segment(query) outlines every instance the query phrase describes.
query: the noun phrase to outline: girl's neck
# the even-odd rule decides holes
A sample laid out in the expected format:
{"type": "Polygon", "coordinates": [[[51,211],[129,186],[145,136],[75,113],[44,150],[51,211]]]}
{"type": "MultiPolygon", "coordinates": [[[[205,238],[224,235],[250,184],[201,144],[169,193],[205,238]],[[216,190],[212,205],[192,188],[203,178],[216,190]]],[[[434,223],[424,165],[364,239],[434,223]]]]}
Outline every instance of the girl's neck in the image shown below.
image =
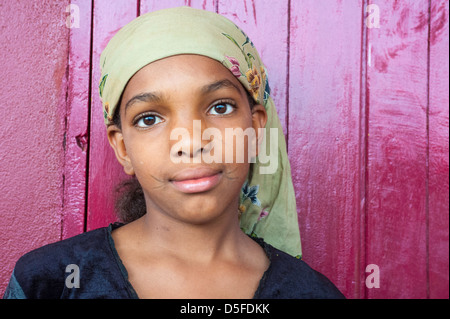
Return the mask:
{"type": "Polygon", "coordinates": [[[162,213],[150,211],[136,222],[136,244],[149,253],[173,254],[171,255],[187,260],[191,259],[200,262],[208,263],[217,259],[233,259],[240,258],[245,246],[245,242],[249,239],[240,229],[237,211],[234,209],[227,209],[217,218],[208,223],[200,224],[193,224],[175,219],[162,213]]]}

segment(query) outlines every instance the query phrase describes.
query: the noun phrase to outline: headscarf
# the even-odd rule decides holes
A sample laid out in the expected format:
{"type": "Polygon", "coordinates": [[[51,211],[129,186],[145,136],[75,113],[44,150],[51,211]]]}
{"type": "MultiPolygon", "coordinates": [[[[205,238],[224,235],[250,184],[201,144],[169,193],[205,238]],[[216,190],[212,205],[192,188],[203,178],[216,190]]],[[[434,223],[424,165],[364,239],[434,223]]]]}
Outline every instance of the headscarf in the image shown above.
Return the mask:
{"type": "Polygon", "coordinates": [[[269,163],[277,163],[276,170],[269,174],[261,172],[260,168],[267,166],[259,161],[258,156],[246,181],[241,189],[240,200],[240,227],[246,234],[264,239],[269,244],[297,258],[301,258],[301,246],[296,207],[296,202],[284,135],[270,92],[267,72],[254,45],[245,33],[231,21],[220,15],[212,12],[185,7],[160,10],[142,15],[123,27],[109,42],[100,57],[101,75],[99,87],[99,93],[102,101],[105,124],[110,125],[122,94],[128,82],[135,73],[150,63],[166,57],[182,54],[197,54],[217,60],[231,71],[253,98],[256,103],[264,105],[268,115],[266,126],[266,133],[262,143],[271,157],[269,163]],[[270,152],[270,133],[268,129],[277,129],[278,151],[270,152]]]}

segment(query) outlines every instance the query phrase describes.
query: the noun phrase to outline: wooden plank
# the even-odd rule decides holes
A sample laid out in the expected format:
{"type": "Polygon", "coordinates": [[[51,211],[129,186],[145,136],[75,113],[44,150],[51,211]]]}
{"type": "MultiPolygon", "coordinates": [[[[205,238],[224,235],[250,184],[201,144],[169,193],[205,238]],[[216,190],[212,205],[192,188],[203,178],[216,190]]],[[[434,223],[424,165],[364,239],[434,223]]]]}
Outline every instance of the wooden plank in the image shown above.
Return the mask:
{"type": "Polygon", "coordinates": [[[62,239],[74,236],[83,232],[85,224],[86,196],[86,172],[88,140],[89,104],[91,33],[91,9],[92,4],[90,0],[80,0],[68,7],[67,19],[72,20],[69,24],[70,30],[69,56],[68,89],[66,101],[67,105],[65,147],[65,157],[64,174],[65,178],[62,229],[62,239]]]}
{"type": "Polygon", "coordinates": [[[359,298],[361,281],[361,254],[360,211],[359,184],[361,168],[360,163],[360,154],[363,150],[360,144],[360,108],[362,1],[305,1],[291,1],[290,23],[289,114],[288,120],[289,150],[294,185],[296,193],[304,260],[331,279],[348,298],[359,298]]]}
{"type": "Polygon", "coordinates": [[[105,0],[96,0],[94,4],[93,25],[92,64],[91,111],[89,157],[89,181],[88,196],[87,219],[87,231],[105,226],[116,220],[114,213],[114,190],[117,184],[122,180],[127,177],[115,157],[114,153],[109,144],[106,135],[106,129],[102,114],[102,107],[98,91],[98,85],[100,78],[99,60],[101,52],[106,46],[109,40],[118,30],[137,16],[137,1],[122,0],[113,2],[105,0]]]}
{"type": "Polygon", "coordinates": [[[431,4],[430,57],[429,102],[429,288],[430,298],[449,298],[449,176],[449,20],[449,2],[442,0],[432,0],[431,4]]]}
{"type": "Polygon", "coordinates": [[[426,203],[426,143],[427,71],[428,1],[397,1],[379,0],[368,2],[379,7],[380,19],[379,28],[375,27],[368,29],[368,54],[370,63],[367,70],[367,100],[369,112],[368,125],[368,185],[367,243],[366,260],[367,264],[376,264],[380,271],[380,288],[367,288],[368,298],[427,298],[426,203]]]}
{"type": "Polygon", "coordinates": [[[218,12],[232,21],[240,27],[249,37],[254,44],[259,53],[261,58],[267,69],[271,91],[271,95],[277,108],[278,113],[283,129],[285,136],[287,132],[286,118],[287,114],[287,82],[288,66],[287,62],[288,54],[288,1],[257,1],[253,0],[237,1],[228,1],[220,0],[218,4],[218,12]]]}

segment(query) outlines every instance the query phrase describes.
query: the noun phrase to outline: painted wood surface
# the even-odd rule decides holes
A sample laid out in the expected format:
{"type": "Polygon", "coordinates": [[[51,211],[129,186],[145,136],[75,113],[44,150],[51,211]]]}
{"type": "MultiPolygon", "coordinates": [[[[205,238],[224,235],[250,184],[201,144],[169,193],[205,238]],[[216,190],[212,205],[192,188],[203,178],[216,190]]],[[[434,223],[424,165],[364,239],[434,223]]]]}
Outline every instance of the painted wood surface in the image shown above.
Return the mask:
{"type": "Polygon", "coordinates": [[[427,208],[428,214],[427,218],[428,226],[428,259],[429,285],[428,292],[430,298],[448,298],[449,292],[449,200],[449,67],[449,2],[432,0],[430,9],[429,56],[428,65],[429,69],[428,102],[428,151],[428,194],[427,208]]]}
{"type": "Polygon", "coordinates": [[[48,1],[43,5],[37,1],[0,1],[0,114],[0,257],[0,294],[3,295],[15,263],[20,256],[33,249],[61,239],[61,227],[63,222],[64,182],[64,143],[67,83],[67,66],[69,30],[65,25],[67,1],[48,1]]]}
{"type": "Polygon", "coordinates": [[[66,125],[65,134],[64,187],[64,193],[62,233],[63,239],[82,233],[85,228],[87,179],[86,179],[89,138],[89,122],[91,70],[91,24],[92,9],[90,2],[84,1],[66,9],[68,13],[65,23],[72,23],[78,27],[69,28],[69,48],[67,81],[69,84],[67,88],[65,124],[66,125]]]}
{"type": "Polygon", "coordinates": [[[349,297],[360,297],[358,289],[360,285],[360,259],[359,180],[360,176],[359,155],[362,150],[359,137],[361,57],[362,1],[330,2],[304,1],[292,2],[290,28],[289,101],[288,133],[289,153],[297,199],[298,211],[304,258],[313,268],[318,269],[328,277],[349,297]]]}
{"type": "MultiPolygon", "coordinates": [[[[18,101],[11,93],[0,93],[18,104],[32,95],[20,86],[27,79],[9,67],[16,51],[24,48],[23,69],[36,65],[26,54],[45,54],[48,43],[63,42],[64,46],[53,45],[55,59],[45,65],[52,79],[43,78],[33,90],[51,97],[47,105],[35,100],[40,109],[33,121],[46,123],[44,131],[30,139],[35,144],[49,146],[52,153],[45,163],[33,164],[30,175],[40,182],[31,184],[24,172],[30,169],[12,163],[25,155],[14,148],[14,139],[2,138],[2,179],[18,179],[4,184],[7,196],[0,201],[5,232],[0,236],[6,259],[2,266],[0,292],[4,289],[15,261],[22,253],[43,244],[104,226],[113,221],[114,187],[125,177],[107,141],[98,92],[100,54],[110,38],[124,25],[141,14],[165,8],[185,5],[219,13],[229,18],[249,34],[267,67],[273,96],[286,137],[296,196],[304,260],[331,279],[348,298],[449,298],[449,292],[449,152],[449,36],[448,29],[449,5],[447,0],[393,1],[385,0],[312,1],[222,0],[117,0],[72,0],[79,10],[79,27],[64,28],[67,4],[48,0],[42,2],[39,9],[47,26],[62,27],[58,32],[36,22],[18,33],[7,27],[6,19],[2,18],[2,39],[17,39],[22,32],[29,32],[32,45],[19,42],[2,50],[3,72],[16,81],[18,101]],[[380,271],[380,288],[369,288],[366,284],[368,265],[377,265],[380,271]],[[25,215],[19,217],[11,212],[22,211],[29,201],[34,203],[25,215]],[[29,223],[31,214],[35,223],[24,230],[19,225],[29,223]],[[17,200],[18,194],[25,194],[26,201],[17,200]],[[39,40],[44,32],[50,40],[39,40]],[[41,198],[33,196],[40,189],[41,198]]],[[[12,125],[21,119],[26,109],[24,105],[13,112],[6,108],[8,122],[2,122],[1,136],[11,137],[12,125]]],[[[22,146],[34,130],[20,130],[22,146]]],[[[22,8],[9,4],[10,15],[22,8]]]]}
{"type": "Polygon", "coordinates": [[[427,176],[426,160],[427,130],[426,123],[427,109],[427,70],[428,26],[427,21],[428,1],[400,2],[385,2],[378,7],[383,13],[380,17],[380,23],[383,27],[369,29],[367,39],[371,64],[367,68],[367,97],[368,120],[367,173],[366,262],[370,264],[377,264],[383,272],[383,285],[386,289],[371,289],[367,291],[368,296],[374,298],[384,298],[386,290],[397,297],[427,298],[426,184],[427,176]]]}

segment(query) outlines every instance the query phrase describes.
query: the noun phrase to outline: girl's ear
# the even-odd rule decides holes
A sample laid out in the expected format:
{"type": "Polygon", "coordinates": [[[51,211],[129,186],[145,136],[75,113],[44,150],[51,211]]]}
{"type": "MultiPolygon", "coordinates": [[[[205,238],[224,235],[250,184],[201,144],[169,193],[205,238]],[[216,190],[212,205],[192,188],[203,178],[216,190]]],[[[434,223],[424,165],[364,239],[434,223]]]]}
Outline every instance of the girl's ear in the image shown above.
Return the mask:
{"type": "Polygon", "coordinates": [[[264,129],[267,122],[267,113],[263,105],[259,104],[257,104],[253,106],[252,111],[252,126],[255,131],[256,135],[256,152],[255,156],[257,156],[259,152],[259,146],[263,140],[264,136],[264,129]]]}
{"type": "Polygon", "coordinates": [[[126,149],[122,133],[120,129],[115,125],[110,125],[107,129],[107,134],[108,140],[115,153],[116,157],[119,162],[123,167],[126,174],[130,175],[134,175],[135,173],[126,149]]]}

